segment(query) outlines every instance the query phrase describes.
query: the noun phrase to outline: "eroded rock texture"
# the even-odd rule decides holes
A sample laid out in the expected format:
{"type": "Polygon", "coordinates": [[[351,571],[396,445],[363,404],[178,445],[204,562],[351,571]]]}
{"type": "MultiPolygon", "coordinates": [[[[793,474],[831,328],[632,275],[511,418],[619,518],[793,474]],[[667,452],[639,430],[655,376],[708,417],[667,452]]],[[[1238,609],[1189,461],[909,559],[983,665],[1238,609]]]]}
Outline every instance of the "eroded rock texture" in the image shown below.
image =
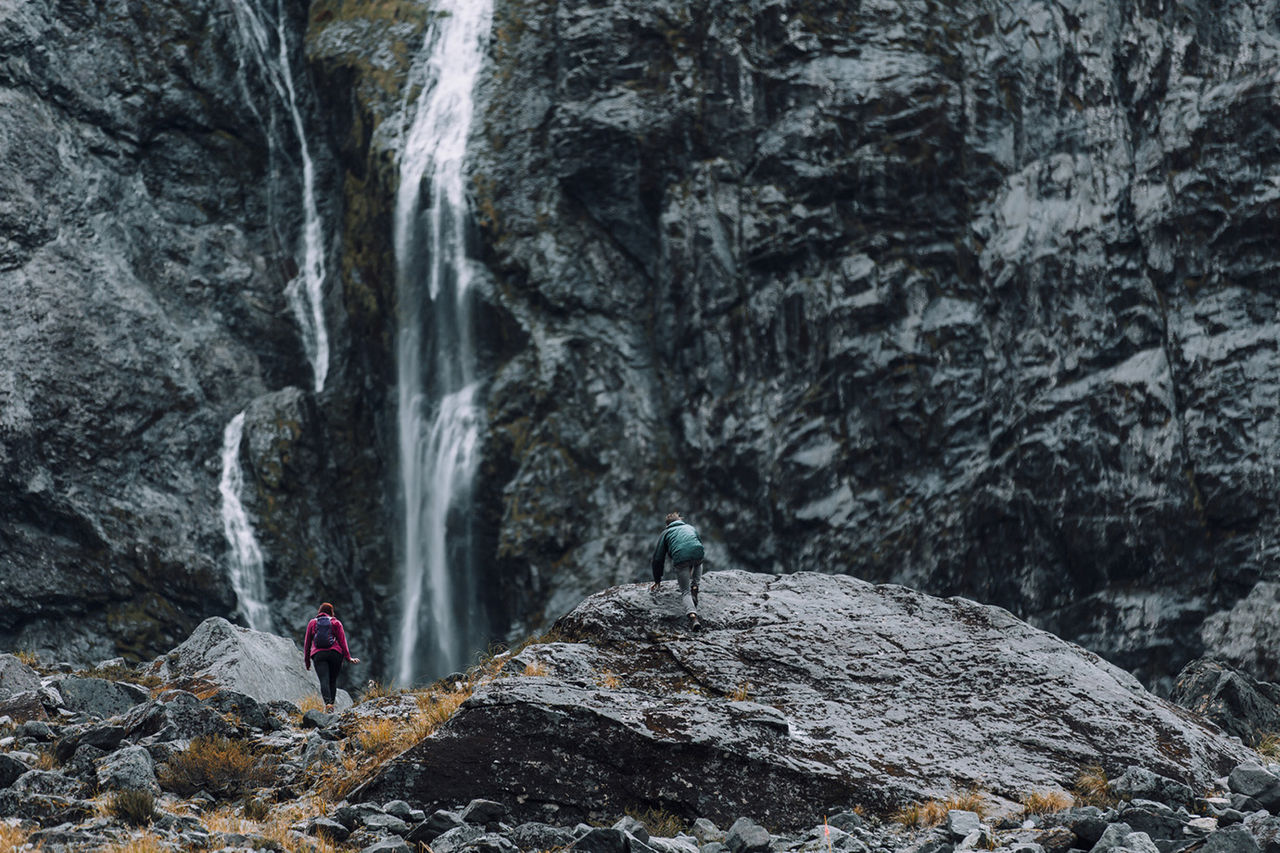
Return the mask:
{"type": "MultiPolygon", "coordinates": [[[[237,411],[250,410],[238,458],[266,557],[267,587],[283,632],[294,633],[318,600],[342,589],[349,614],[369,611],[377,596],[355,580],[390,563],[380,527],[386,490],[375,436],[386,365],[366,351],[368,338],[351,333],[361,314],[340,308],[345,278],[331,275],[324,309],[333,354],[324,393],[315,393],[315,377],[284,290],[299,273],[302,163],[296,128],[254,56],[242,24],[242,2],[78,3],[15,0],[0,7],[0,375],[0,645],[89,661],[122,653],[141,659],[176,645],[207,614],[232,615],[237,605],[229,579],[219,491],[223,431],[237,411]]],[[[341,213],[326,136],[312,127],[309,138],[325,222],[341,213]]],[[[285,3],[291,54],[300,61],[306,7],[285,3]]],[[[316,119],[310,84],[300,74],[296,99],[306,123],[316,119]]],[[[339,269],[332,234],[326,234],[329,270],[339,269]]]]}
{"type": "Polygon", "coordinates": [[[1279,137],[1274,126],[1275,3],[1250,1],[1217,8],[1156,3],[831,2],[800,0],[614,2],[506,0],[499,2],[484,130],[475,138],[477,207],[499,283],[493,298],[513,314],[528,343],[498,371],[492,390],[492,489],[503,488],[499,552],[553,614],[600,584],[640,578],[649,541],[668,507],[681,507],[712,541],[715,565],[770,571],[843,571],[996,602],[1157,681],[1202,649],[1200,621],[1246,593],[1275,564],[1277,347],[1273,241],[1279,137]]]}
{"type": "Polygon", "coordinates": [[[509,804],[518,819],[554,822],[595,819],[627,809],[660,808],[689,819],[700,815],[726,825],[747,809],[763,823],[787,827],[810,825],[837,804],[857,803],[881,813],[913,800],[943,799],[972,786],[1011,810],[1027,790],[1069,789],[1085,765],[1102,764],[1114,778],[1131,764],[1202,787],[1253,753],[1201,718],[1151,695],[1129,674],[1076,646],[1017,620],[1006,611],[959,598],[941,600],[901,587],[808,572],[776,578],[747,572],[716,572],[705,577],[700,600],[706,628],[696,635],[686,632],[673,584],[652,598],[645,585],[628,585],[596,594],[558,622],[560,640],[528,647],[505,666],[510,676],[482,685],[441,729],[387,764],[353,796],[363,802],[402,798],[431,809],[483,796],[509,804]]]}

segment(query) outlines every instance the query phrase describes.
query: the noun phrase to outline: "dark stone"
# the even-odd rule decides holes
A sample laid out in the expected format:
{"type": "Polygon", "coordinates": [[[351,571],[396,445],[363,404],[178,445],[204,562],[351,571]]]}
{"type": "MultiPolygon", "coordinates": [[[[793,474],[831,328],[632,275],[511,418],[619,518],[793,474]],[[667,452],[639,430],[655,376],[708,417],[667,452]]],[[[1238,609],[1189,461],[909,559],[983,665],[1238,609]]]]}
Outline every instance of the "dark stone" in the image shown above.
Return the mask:
{"type": "Polygon", "coordinates": [[[1200,714],[1251,746],[1258,746],[1263,736],[1280,730],[1280,685],[1259,681],[1220,661],[1201,658],[1188,663],[1176,677],[1171,700],[1200,714]]]}
{"type": "Polygon", "coordinates": [[[236,716],[246,727],[263,731],[277,730],[282,727],[278,720],[263,705],[248,695],[228,689],[223,689],[203,701],[210,707],[222,713],[236,716]]]}
{"type": "Polygon", "coordinates": [[[19,777],[31,769],[28,765],[6,753],[0,753],[0,788],[7,788],[19,777]]]}
{"type": "MultiPolygon", "coordinates": [[[[1233,795],[1237,795],[1249,798],[1268,811],[1276,811],[1280,806],[1280,778],[1260,765],[1252,763],[1238,765],[1228,776],[1228,785],[1233,795]]],[[[1246,803],[1238,804],[1233,796],[1232,806],[1239,809],[1246,803]]]]}
{"type": "Polygon", "coordinates": [[[619,830],[604,828],[594,828],[573,843],[569,849],[583,853],[627,853],[628,847],[625,833],[619,830]]]}
{"type": "Polygon", "coordinates": [[[569,847],[576,840],[571,830],[539,822],[526,822],[515,827],[508,833],[508,837],[522,850],[550,850],[569,847]]]}
{"type": "Polygon", "coordinates": [[[339,719],[339,715],[313,709],[305,712],[302,718],[302,724],[303,728],[309,728],[326,729],[334,725],[339,719]]]}
{"type": "Polygon", "coordinates": [[[1248,830],[1242,825],[1237,825],[1215,831],[1206,837],[1202,845],[1199,849],[1199,853],[1259,853],[1260,849],[1258,844],[1248,830]]]}
{"type": "Polygon", "coordinates": [[[505,804],[481,798],[472,800],[463,810],[460,816],[464,823],[490,827],[505,819],[510,814],[510,810],[505,804]]]}
{"type": "Polygon", "coordinates": [[[124,726],[111,724],[89,726],[67,730],[55,743],[55,755],[59,761],[66,761],[82,746],[91,746],[103,751],[112,751],[120,745],[128,733],[124,726]]]}
{"type": "Polygon", "coordinates": [[[442,809],[435,811],[421,823],[412,829],[406,838],[412,845],[420,843],[429,844],[437,837],[451,830],[464,826],[459,812],[442,809]]]}
{"type": "Polygon", "coordinates": [[[325,817],[317,817],[309,821],[307,825],[307,833],[324,838],[339,844],[347,840],[350,834],[350,829],[338,821],[325,817]]]}

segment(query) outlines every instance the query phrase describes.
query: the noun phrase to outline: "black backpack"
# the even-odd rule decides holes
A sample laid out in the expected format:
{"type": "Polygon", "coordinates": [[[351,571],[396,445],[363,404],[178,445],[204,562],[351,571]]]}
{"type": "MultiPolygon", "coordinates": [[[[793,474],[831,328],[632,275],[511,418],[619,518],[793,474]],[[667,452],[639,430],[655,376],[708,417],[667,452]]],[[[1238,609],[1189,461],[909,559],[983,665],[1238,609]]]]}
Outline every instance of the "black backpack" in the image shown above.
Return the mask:
{"type": "Polygon", "coordinates": [[[316,628],[313,640],[313,647],[319,649],[327,649],[335,646],[335,632],[332,619],[326,614],[321,614],[316,617],[316,628]]]}

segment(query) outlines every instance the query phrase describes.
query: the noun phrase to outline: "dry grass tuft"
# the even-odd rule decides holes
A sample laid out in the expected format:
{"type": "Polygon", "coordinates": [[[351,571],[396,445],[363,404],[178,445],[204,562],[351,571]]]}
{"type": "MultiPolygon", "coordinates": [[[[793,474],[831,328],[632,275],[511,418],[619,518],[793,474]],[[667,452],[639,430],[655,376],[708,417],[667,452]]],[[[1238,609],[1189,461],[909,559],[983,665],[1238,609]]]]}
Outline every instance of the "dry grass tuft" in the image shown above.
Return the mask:
{"type": "Polygon", "coordinates": [[[41,666],[39,659],[34,653],[28,650],[20,650],[14,652],[14,656],[23,664],[33,669],[39,670],[41,666]]]}
{"type": "Polygon", "coordinates": [[[1077,778],[1072,792],[1078,805],[1087,806],[1091,805],[1105,808],[1114,804],[1117,800],[1111,793],[1109,787],[1109,780],[1105,770],[1099,765],[1095,764],[1083,768],[1077,778]]]}
{"type": "Polygon", "coordinates": [[[549,673],[548,667],[543,662],[535,660],[530,660],[526,665],[521,675],[533,677],[546,677],[549,673]]]}
{"type": "Polygon", "coordinates": [[[397,695],[399,691],[389,686],[383,684],[375,680],[368,681],[357,702],[357,704],[376,699],[397,695]]]}
{"type": "Polygon", "coordinates": [[[234,797],[270,783],[273,776],[261,756],[245,742],[221,736],[196,737],[186,750],[174,756],[162,767],[158,775],[161,787],[189,797],[202,790],[219,797],[234,797]]]}
{"type": "Polygon", "coordinates": [[[606,670],[599,675],[596,681],[597,686],[612,690],[620,687],[622,682],[621,678],[615,673],[606,670]]]}
{"type": "Polygon", "coordinates": [[[1280,761],[1280,733],[1274,732],[1263,734],[1259,740],[1256,750],[1262,756],[1272,761],[1280,761]]]}
{"type": "Polygon", "coordinates": [[[305,714],[308,711],[323,711],[324,705],[322,697],[316,692],[305,697],[296,704],[301,714],[305,714]]]}
{"type": "Polygon", "coordinates": [[[651,835],[660,838],[673,838],[686,828],[685,822],[677,815],[664,809],[647,808],[642,810],[634,808],[628,808],[625,813],[643,824],[651,835]]]}
{"type": "Polygon", "coordinates": [[[11,851],[18,851],[27,843],[28,831],[17,825],[0,822],[0,850],[11,851]]]}
{"type": "Polygon", "coordinates": [[[356,741],[363,751],[377,757],[382,757],[394,751],[399,740],[396,721],[391,719],[376,719],[362,722],[356,734],[356,741]]]}
{"type": "Polygon", "coordinates": [[[118,819],[132,826],[144,826],[150,824],[155,818],[155,798],[149,791],[141,790],[125,790],[115,793],[108,802],[107,809],[108,813],[118,819]]]}
{"type": "Polygon", "coordinates": [[[960,810],[973,812],[984,817],[988,810],[987,804],[980,792],[975,789],[968,789],[952,796],[945,800],[932,800],[921,803],[911,803],[895,812],[891,817],[893,821],[910,828],[937,826],[946,820],[948,812],[952,810],[960,810]]]}
{"type": "Polygon", "coordinates": [[[1053,813],[1065,810],[1073,805],[1073,798],[1068,794],[1058,791],[1051,790],[1043,792],[1033,792],[1022,800],[1026,813],[1034,815],[1040,815],[1053,813]]]}
{"type": "Polygon", "coordinates": [[[55,770],[60,766],[55,753],[51,747],[42,747],[35,752],[36,758],[35,765],[36,769],[47,771],[51,771],[55,770]]]}
{"type": "Polygon", "coordinates": [[[728,694],[729,698],[733,701],[748,701],[751,697],[751,690],[752,686],[750,682],[743,681],[735,689],[728,694]]]}

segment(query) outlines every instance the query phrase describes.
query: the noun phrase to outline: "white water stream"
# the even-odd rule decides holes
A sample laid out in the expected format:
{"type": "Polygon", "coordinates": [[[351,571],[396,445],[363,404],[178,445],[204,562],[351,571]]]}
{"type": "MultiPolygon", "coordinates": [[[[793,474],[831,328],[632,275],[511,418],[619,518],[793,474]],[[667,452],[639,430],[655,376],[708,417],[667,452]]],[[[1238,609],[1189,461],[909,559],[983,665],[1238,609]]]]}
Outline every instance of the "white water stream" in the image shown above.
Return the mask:
{"type": "Polygon", "coordinates": [[[469,538],[470,493],[478,455],[481,422],[470,316],[471,267],[465,251],[466,202],[464,164],[474,105],[473,90],[481,68],[492,19],[492,0],[439,0],[420,55],[426,58],[421,90],[402,146],[394,234],[398,276],[398,419],[403,515],[401,615],[394,673],[398,682],[406,685],[423,676],[436,677],[464,667],[468,629],[473,629],[469,538]]]}
{"type": "Polygon", "coordinates": [[[240,495],[243,487],[243,475],[239,460],[239,452],[243,436],[245,416],[243,410],[230,421],[225,430],[221,459],[222,467],[219,487],[222,499],[222,515],[224,534],[229,546],[229,576],[238,600],[238,608],[250,628],[262,631],[272,631],[271,619],[266,594],[263,557],[255,537],[251,521],[242,503],[240,495]]]}
{"type": "MultiPolygon", "coordinates": [[[[323,288],[326,276],[323,225],[316,202],[315,171],[299,106],[292,71],[283,0],[276,0],[274,35],[275,50],[266,12],[257,4],[268,0],[229,0],[248,58],[266,81],[286,110],[296,139],[302,167],[302,209],[304,225],[297,253],[300,271],[286,287],[286,298],[299,327],[304,350],[313,370],[315,392],[323,391],[329,368],[329,342],[323,314],[323,288]]],[[[274,146],[274,141],[268,124],[268,139],[274,146]]]]}

